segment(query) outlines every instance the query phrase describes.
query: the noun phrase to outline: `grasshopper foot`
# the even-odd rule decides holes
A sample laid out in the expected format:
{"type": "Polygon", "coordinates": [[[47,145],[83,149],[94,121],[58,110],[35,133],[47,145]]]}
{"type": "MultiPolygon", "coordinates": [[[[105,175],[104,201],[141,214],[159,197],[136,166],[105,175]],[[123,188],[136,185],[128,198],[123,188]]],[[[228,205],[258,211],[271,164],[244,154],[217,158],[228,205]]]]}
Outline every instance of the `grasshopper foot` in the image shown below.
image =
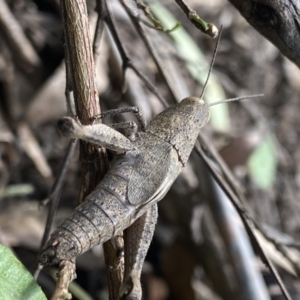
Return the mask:
{"type": "Polygon", "coordinates": [[[142,289],[141,285],[140,280],[139,278],[128,278],[122,285],[120,291],[120,300],[141,300],[142,298],[142,289]]]}

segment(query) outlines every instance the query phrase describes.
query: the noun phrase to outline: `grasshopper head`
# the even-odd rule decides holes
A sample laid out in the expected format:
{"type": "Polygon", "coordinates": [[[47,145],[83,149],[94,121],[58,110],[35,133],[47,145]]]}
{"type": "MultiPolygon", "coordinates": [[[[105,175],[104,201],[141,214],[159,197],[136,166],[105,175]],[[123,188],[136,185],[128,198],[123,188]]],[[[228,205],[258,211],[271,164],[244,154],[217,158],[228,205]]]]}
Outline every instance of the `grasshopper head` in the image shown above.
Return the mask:
{"type": "Polygon", "coordinates": [[[168,108],[153,119],[145,131],[160,137],[164,140],[172,144],[177,151],[179,158],[183,165],[185,165],[193,148],[200,130],[204,126],[206,125],[210,117],[209,107],[203,100],[198,97],[189,97],[184,99],[179,103],[168,108]]]}
{"type": "Polygon", "coordinates": [[[179,104],[177,104],[179,110],[194,117],[199,125],[200,125],[200,128],[206,125],[208,122],[210,118],[210,114],[209,107],[206,102],[202,99],[198,97],[192,96],[193,97],[188,97],[183,99],[179,104]]]}

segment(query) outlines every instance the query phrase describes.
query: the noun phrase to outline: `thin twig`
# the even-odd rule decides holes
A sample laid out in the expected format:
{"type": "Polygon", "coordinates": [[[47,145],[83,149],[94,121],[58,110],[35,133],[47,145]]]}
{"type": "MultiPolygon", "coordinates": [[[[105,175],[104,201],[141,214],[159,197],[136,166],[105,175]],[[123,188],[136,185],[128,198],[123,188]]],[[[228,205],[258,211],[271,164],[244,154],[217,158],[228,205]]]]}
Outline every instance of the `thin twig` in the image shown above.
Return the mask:
{"type": "Polygon", "coordinates": [[[186,15],[189,20],[199,29],[204,33],[208,35],[213,38],[217,37],[218,35],[218,30],[216,26],[214,24],[205,22],[204,20],[200,18],[196,11],[192,9],[182,0],[175,0],[180,7],[186,15]]]}
{"type": "MultiPolygon", "coordinates": [[[[162,63],[155,50],[151,43],[145,34],[145,33],[141,25],[136,17],[135,13],[128,4],[126,0],[121,0],[121,3],[125,9],[129,16],[136,30],[137,31],[148,50],[159,72],[162,76],[162,78],[164,81],[172,97],[171,102],[178,102],[182,99],[178,99],[176,95],[173,92],[174,88],[172,86],[172,82],[169,80],[165,70],[162,67],[162,63]]],[[[167,107],[164,103],[165,102],[161,102],[167,107]]]]}
{"type": "Polygon", "coordinates": [[[212,159],[216,162],[221,171],[224,178],[238,197],[240,199],[244,205],[246,202],[240,189],[239,183],[238,182],[224,161],[220,156],[213,145],[201,131],[198,138],[200,144],[204,145],[212,159]]]}
{"type": "MultiPolygon", "coordinates": [[[[54,183],[50,193],[48,197],[48,203],[50,200],[50,207],[48,213],[46,224],[42,240],[40,249],[42,249],[49,238],[52,226],[57,209],[61,194],[61,192],[67,173],[69,169],[70,163],[74,155],[74,151],[76,147],[76,140],[74,141],[70,141],[61,167],[54,183]]],[[[35,279],[37,280],[41,268],[42,267],[38,266],[34,274],[35,279]]]]}
{"type": "MultiPolygon", "coordinates": [[[[240,202],[240,204],[247,207],[247,211],[249,212],[251,208],[250,208],[246,199],[240,189],[237,180],[236,180],[226,164],[220,156],[210,141],[200,132],[199,137],[199,141],[207,150],[209,154],[212,158],[217,164],[224,177],[225,181],[229,184],[231,189],[233,190],[237,197],[240,202]]],[[[289,246],[281,243],[279,241],[272,238],[267,234],[260,223],[251,216],[251,221],[255,227],[265,238],[267,240],[274,245],[277,250],[282,253],[282,255],[286,257],[294,266],[295,270],[299,273],[299,268],[286,252],[283,248],[285,246],[289,246]]],[[[244,210],[246,211],[245,207],[244,210]]]]}
{"type": "Polygon", "coordinates": [[[7,40],[14,51],[17,55],[18,58],[25,71],[31,70],[39,66],[41,62],[38,55],[23,31],[22,27],[20,25],[14,16],[11,12],[5,0],[0,0],[0,27],[7,40]]]}
{"type": "Polygon", "coordinates": [[[282,293],[286,300],[292,300],[292,299],[287,290],[281,278],[276,269],[265,253],[265,252],[258,241],[256,236],[252,229],[253,225],[253,220],[246,211],[244,207],[240,203],[240,201],[236,195],[232,191],[227,183],[223,179],[220,174],[216,171],[207,157],[199,143],[196,143],[195,149],[197,153],[204,161],[209,170],[216,181],[230,200],[240,216],[247,231],[252,240],[255,244],[263,261],[267,266],[271,272],[274,276],[282,292],[282,293]]]}
{"type": "Polygon", "coordinates": [[[94,34],[93,47],[93,56],[96,66],[96,60],[100,53],[99,48],[100,50],[100,44],[103,33],[104,25],[105,10],[104,5],[104,1],[100,0],[97,0],[96,7],[95,11],[96,10],[98,14],[98,15],[95,32],[94,34]]]}
{"type": "MultiPolygon", "coordinates": [[[[167,106],[167,102],[166,101],[158,91],[156,88],[150,81],[135,65],[131,60],[126,53],[123,45],[119,37],[119,35],[116,29],[115,23],[109,10],[109,8],[106,2],[105,0],[106,9],[105,20],[107,24],[115,42],[120,54],[123,64],[123,74],[125,75],[126,70],[127,68],[131,68],[145,85],[149,90],[151,92],[163,103],[167,106]]],[[[125,80],[125,76],[124,75],[123,80],[125,80]]]]}

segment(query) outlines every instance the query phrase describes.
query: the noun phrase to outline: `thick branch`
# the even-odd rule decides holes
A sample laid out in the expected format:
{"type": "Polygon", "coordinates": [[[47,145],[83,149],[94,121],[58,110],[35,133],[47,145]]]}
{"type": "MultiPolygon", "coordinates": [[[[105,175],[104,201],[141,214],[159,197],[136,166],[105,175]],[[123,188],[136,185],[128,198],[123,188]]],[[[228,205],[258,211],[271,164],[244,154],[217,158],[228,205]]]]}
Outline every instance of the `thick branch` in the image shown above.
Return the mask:
{"type": "Polygon", "coordinates": [[[67,41],[71,64],[75,101],[77,108],[77,113],[82,124],[89,124],[91,117],[100,113],[100,109],[95,79],[96,78],[92,51],[92,43],[89,32],[89,25],[85,1],[77,0],[79,1],[62,1],[65,6],[65,22],[67,33],[67,41]]]}
{"type": "Polygon", "coordinates": [[[296,0],[229,0],[243,16],[248,22],[252,26],[275,45],[282,53],[300,67],[300,2],[296,0]]]}
{"type": "MultiPolygon", "coordinates": [[[[70,62],[71,77],[73,81],[73,88],[78,117],[82,124],[89,124],[93,117],[100,114],[100,108],[96,83],[95,69],[92,48],[92,42],[90,37],[86,1],[82,0],[67,0],[61,1],[62,13],[63,17],[66,43],[66,49],[70,62]]],[[[82,202],[87,195],[91,192],[103,177],[107,170],[107,161],[105,149],[81,141],[80,146],[80,158],[82,169],[82,179],[79,202],[82,202]]],[[[119,287],[122,280],[122,268],[116,267],[112,270],[109,269],[118,260],[116,251],[113,242],[109,241],[104,244],[105,259],[108,271],[108,278],[110,294],[110,299],[117,299],[119,287]]],[[[99,43],[99,39],[96,39],[94,45],[96,49],[99,43]]],[[[103,23],[101,12],[98,23],[103,23]]],[[[98,10],[102,4],[98,1],[98,10]]]]}
{"type": "MultiPolygon", "coordinates": [[[[82,0],[66,0],[61,2],[62,14],[64,26],[66,49],[70,62],[71,75],[73,82],[74,95],[78,118],[82,124],[89,124],[92,117],[100,114],[100,108],[97,89],[94,63],[92,49],[92,43],[89,31],[89,25],[86,5],[86,1],[82,0]]],[[[80,203],[93,190],[97,183],[101,180],[105,173],[107,168],[105,149],[96,147],[93,145],[82,142],[80,144],[80,160],[82,164],[82,182],[80,194],[80,203]]]]}

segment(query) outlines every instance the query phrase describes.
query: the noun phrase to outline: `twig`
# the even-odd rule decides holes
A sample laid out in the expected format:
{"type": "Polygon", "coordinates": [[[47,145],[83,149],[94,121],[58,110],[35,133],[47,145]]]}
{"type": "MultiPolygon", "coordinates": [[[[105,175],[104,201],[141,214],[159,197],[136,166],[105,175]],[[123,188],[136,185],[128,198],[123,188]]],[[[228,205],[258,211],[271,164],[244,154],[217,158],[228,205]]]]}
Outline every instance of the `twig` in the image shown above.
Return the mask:
{"type": "Polygon", "coordinates": [[[180,23],[176,23],[171,29],[165,29],[161,22],[153,16],[152,11],[151,13],[150,7],[146,5],[139,0],[136,0],[137,7],[143,11],[145,15],[152,23],[153,24],[150,24],[141,18],[137,15],[138,20],[150,28],[158,30],[164,32],[168,33],[171,32],[176,29],[180,26],[180,23]]]}
{"type": "MultiPolygon", "coordinates": [[[[66,176],[68,170],[76,147],[76,140],[74,141],[70,141],[68,147],[67,151],[63,160],[63,164],[60,169],[47,200],[50,201],[50,206],[47,218],[46,225],[40,248],[41,249],[43,248],[50,235],[51,229],[54,219],[60,198],[62,189],[66,176]]],[[[36,280],[39,275],[39,272],[41,269],[39,265],[36,270],[34,276],[36,280]]]]}
{"type": "Polygon", "coordinates": [[[109,8],[106,1],[104,1],[105,3],[106,9],[105,20],[108,26],[121,56],[123,64],[123,81],[125,81],[125,73],[127,68],[131,68],[145,85],[149,90],[151,92],[163,103],[167,106],[167,102],[157,90],[155,87],[149,80],[135,65],[130,59],[126,53],[115,26],[114,21],[110,13],[109,8]]]}
{"type": "Polygon", "coordinates": [[[100,53],[99,51],[100,47],[100,43],[103,33],[104,25],[105,9],[104,5],[104,1],[100,0],[97,0],[96,7],[95,9],[98,14],[98,15],[95,32],[94,34],[93,47],[93,57],[96,65],[97,56],[98,57],[100,53]]]}
{"type": "MultiPolygon", "coordinates": [[[[110,240],[104,243],[103,244],[104,255],[108,282],[109,296],[109,300],[117,300],[119,297],[119,291],[123,278],[123,272],[124,268],[123,261],[120,261],[119,252],[119,248],[123,248],[124,244],[122,237],[115,237],[110,240]]],[[[100,45],[101,37],[103,33],[104,21],[108,14],[107,5],[106,1],[102,0],[97,0],[96,12],[98,12],[98,16],[96,28],[94,36],[93,47],[93,52],[95,63],[96,65],[96,60],[99,54],[100,45]]]]}
{"type": "Polygon", "coordinates": [[[240,216],[249,235],[252,240],[257,248],[259,252],[260,256],[271,272],[274,276],[286,300],[293,300],[289,294],[276,269],[265,253],[257,239],[252,229],[253,224],[253,220],[246,211],[244,207],[240,204],[240,200],[237,197],[232,191],[226,182],[222,178],[220,174],[214,168],[202,149],[198,142],[195,147],[198,154],[204,161],[209,170],[216,181],[230,200],[240,216]]]}
{"type": "Polygon", "coordinates": [[[53,176],[52,171],[37,140],[26,122],[21,122],[18,126],[17,130],[19,136],[20,142],[24,150],[28,156],[32,161],[37,169],[45,180],[48,186],[53,183],[53,176]]]}
{"type": "Polygon", "coordinates": [[[209,196],[208,205],[210,207],[211,213],[218,228],[225,245],[227,254],[236,277],[237,286],[239,298],[246,300],[265,300],[270,299],[268,295],[267,289],[260,273],[253,263],[254,254],[252,249],[251,244],[246,232],[245,227],[241,226],[238,214],[231,204],[220,187],[212,177],[207,168],[204,166],[203,174],[205,185],[208,189],[209,196]]]}
{"type": "Polygon", "coordinates": [[[11,46],[13,50],[17,55],[21,64],[26,71],[30,71],[34,68],[40,66],[41,62],[38,55],[25,35],[20,25],[16,19],[11,12],[5,0],[0,0],[0,27],[6,38],[11,46]]]}
{"type": "Polygon", "coordinates": [[[205,136],[201,131],[199,134],[199,140],[200,144],[204,145],[210,155],[217,164],[220,169],[220,170],[226,181],[230,186],[235,193],[245,206],[247,202],[242,193],[240,189],[239,184],[230,170],[226,164],[220,156],[213,145],[205,136]]]}
{"type": "MultiPolygon", "coordinates": [[[[238,184],[228,167],[224,162],[213,146],[207,138],[200,132],[199,137],[201,143],[208,151],[210,155],[215,161],[219,166],[223,176],[224,176],[226,181],[230,186],[233,190],[238,198],[237,199],[243,205],[247,205],[247,211],[249,212],[250,207],[246,204],[248,203],[240,189],[238,188],[238,184]]],[[[295,271],[299,273],[299,266],[293,261],[288,253],[284,248],[285,245],[281,243],[277,240],[272,238],[267,234],[258,221],[251,217],[251,221],[255,227],[269,242],[273,244],[278,251],[282,253],[282,255],[286,257],[294,267],[295,271]]],[[[245,208],[242,209],[246,211],[245,208]]]]}
{"type": "MultiPolygon", "coordinates": [[[[92,117],[100,114],[100,109],[96,84],[94,63],[93,59],[91,41],[89,31],[89,26],[86,8],[86,2],[82,0],[74,1],[61,1],[61,7],[64,27],[66,32],[65,40],[66,51],[70,61],[70,67],[73,85],[75,102],[78,118],[82,124],[89,124],[92,117]]],[[[82,179],[84,180],[81,187],[79,202],[82,202],[85,197],[102,178],[106,171],[107,167],[105,150],[86,143],[80,142],[80,160],[82,164],[82,179]]]]}
{"type": "Polygon", "coordinates": [[[56,285],[57,287],[54,293],[51,298],[51,300],[59,300],[72,299],[71,295],[68,291],[68,286],[70,282],[76,278],[75,267],[75,261],[63,261],[60,265],[59,267],[58,278],[56,285]]]}
{"type": "MultiPolygon", "coordinates": [[[[100,114],[100,108],[96,84],[96,80],[91,40],[89,30],[89,25],[86,4],[85,0],[61,0],[60,5],[64,29],[65,47],[67,66],[66,65],[67,75],[67,90],[73,87],[76,110],[81,124],[88,124],[93,116],[100,114]]],[[[82,202],[87,195],[93,190],[96,185],[102,178],[107,170],[107,161],[105,149],[84,142],[80,142],[80,158],[82,169],[82,176],[79,202],[82,202]]],[[[69,267],[61,269],[59,275],[60,281],[56,288],[55,294],[65,294],[70,280],[75,276],[70,273],[75,266],[73,261],[62,262],[69,267]]]]}
{"type": "MultiPolygon", "coordinates": [[[[169,80],[165,70],[162,68],[162,64],[154,48],[148,39],[140,23],[139,23],[135,13],[130,7],[127,3],[127,0],[121,0],[121,3],[125,9],[129,16],[136,30],[137,31],[148,50],[151,56],[154,61],[156,66],[164,81],[171,95],[171,99],[172,97],[171,102],[178,102],[182,99],[178,99],[174,93],[173,92],[174,89],[171,81],[169,80]]],[[[165,106],[164,102],[162,102],[165,106]]]]}
{"type": "Polygon", "coordinates": [[[205,22],[204,20],[200,18],[196,11],[192,9],[182,0],[175,0],[180,7],[186,15],[191,22],[199,29],[204,33],[208,35],[213,38],[217,37],[218,35],[218,30],[217,28],[214,24],[205,22]]]}

